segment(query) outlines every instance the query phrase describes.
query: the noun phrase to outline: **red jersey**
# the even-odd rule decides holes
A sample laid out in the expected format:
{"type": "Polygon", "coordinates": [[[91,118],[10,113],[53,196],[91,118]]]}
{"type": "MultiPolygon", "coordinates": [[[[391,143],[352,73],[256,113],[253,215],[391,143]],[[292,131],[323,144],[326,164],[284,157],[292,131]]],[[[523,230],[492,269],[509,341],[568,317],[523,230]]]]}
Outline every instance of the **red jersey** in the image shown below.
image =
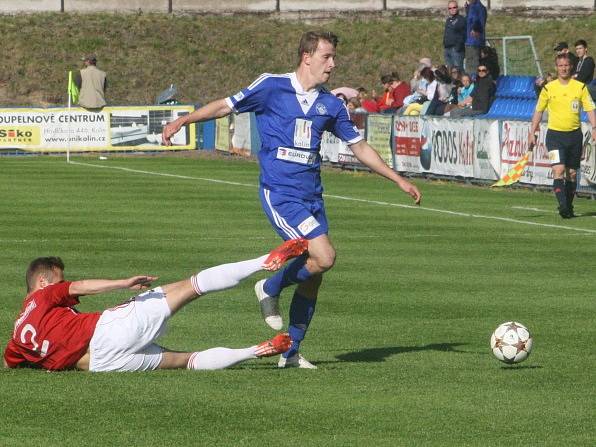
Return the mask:
{"type": "Polygon", "coordinates": [[[13,335],[5,350],[4,357],[9,367],[26,366],[35,366],[50,370],[58,370],[72,368],[85,353],[94,332],[100,313],[81,313],[71,306],[79,304],[78,296],[68,294],[71,282],[60,282],[36,291],[25,298],[21,312],[15,323],[13,335]]]}

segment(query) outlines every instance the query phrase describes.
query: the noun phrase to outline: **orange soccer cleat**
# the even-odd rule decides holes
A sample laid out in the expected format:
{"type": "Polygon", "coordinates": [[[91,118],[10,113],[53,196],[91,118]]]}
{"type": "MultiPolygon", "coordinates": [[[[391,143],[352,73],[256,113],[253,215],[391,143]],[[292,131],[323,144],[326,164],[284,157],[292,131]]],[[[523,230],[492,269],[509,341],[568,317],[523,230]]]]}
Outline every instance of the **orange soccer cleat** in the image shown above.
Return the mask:
{"type": "Polygon", "coordinates": [[[272,338],[257,345],[255,353],[256,357],[268,357],[283,353],[289,350],[291,346],[291,341],[290,337],[288,333],[284,332],[285,333],[279,333],[272,338]]]}
{"type": "Polygon", "coordinates": [[[302,237],[297,239],[290,239],[271,251],[269,255],[263,264],[263,269],[271,271],[276,271],[288,260],[299,256],[308,250],[308,241],[302,237]]]}

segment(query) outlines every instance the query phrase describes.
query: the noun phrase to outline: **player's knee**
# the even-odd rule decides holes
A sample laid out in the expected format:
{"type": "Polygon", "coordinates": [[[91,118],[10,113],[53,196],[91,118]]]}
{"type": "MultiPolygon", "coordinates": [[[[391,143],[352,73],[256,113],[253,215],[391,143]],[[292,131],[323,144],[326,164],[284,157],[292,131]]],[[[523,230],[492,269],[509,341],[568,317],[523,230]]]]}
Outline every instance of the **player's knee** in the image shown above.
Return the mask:
{"type": "Polygon", "coordinates": [[[327,252],[322,253],[317,257],[316,262],[318,267],[321,272],[325,272],[333,267],[335,263],[336,255],[335,250],[330,250],[325,251],[327,252]]]}

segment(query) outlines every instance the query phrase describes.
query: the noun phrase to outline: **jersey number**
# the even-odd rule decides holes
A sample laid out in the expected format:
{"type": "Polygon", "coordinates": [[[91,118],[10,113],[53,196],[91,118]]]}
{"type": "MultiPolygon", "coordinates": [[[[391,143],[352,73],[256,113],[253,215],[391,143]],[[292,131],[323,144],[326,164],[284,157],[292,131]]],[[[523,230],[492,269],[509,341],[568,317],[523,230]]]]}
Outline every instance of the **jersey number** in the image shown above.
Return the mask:
{"type": "Polygon", "coordinates": [[[20,341],[25,344],[27,341],[27,335],[31,333],[30,342],[33,346],[33,351],[40,353],[41,357],[45,357],[48,351],[49,347],[49,341],[44,339],[41,346],[41,350],[39,349],[39,345],[36,340],[37,333],[35,328],[30,324],[26,324],[23,328],[20,335],[20,341]]]}

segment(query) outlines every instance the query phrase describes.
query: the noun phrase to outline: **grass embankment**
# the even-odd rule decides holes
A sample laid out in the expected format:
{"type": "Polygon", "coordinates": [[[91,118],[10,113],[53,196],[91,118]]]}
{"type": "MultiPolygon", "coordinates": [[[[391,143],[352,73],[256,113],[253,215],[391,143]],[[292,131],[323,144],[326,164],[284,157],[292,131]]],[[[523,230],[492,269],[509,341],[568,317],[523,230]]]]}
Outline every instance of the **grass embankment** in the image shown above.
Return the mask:
{"type": "MultiPolygon", "coordinates": [[[[157,94],[171,83],[176,84],[184,102],[205,102],[231,93],[246,85],[262,72],[288,72],[295,64],[297,43],[302,32],[315,27],[325,27],[340,35],[339,66],[330,84],[331,88],[342,85],[376,87],[380,73],[396,70],[405,78],[409,77],[420,57],[429,56],[438,62],[442,57],[442,35],[444,18],[435,14],[424,17],[345,17],[316,24],[275,19],[260,15],[222,16],[177,16],[161,14],[96,14],[88,15],[48,13],[0,17],[0,32],[3,37],[3,56],[0,62],[0,105],[49,105],[66,103],[66,72],[80,68],[80,56],[90,52],[98,53],[98,66],[107,71],[109,78],[108,101],[112,104],[152,104],[157,94]]],[[[584,38],[592,45],[596,45],[596,14],[566,19],[530,19],[495,13],[489,15],[488,34],[492,36],[517,35],[532,35],[544,68],[550,69],[554,42],[565,40],[572,44],[576,39],[584,38]]]]}

